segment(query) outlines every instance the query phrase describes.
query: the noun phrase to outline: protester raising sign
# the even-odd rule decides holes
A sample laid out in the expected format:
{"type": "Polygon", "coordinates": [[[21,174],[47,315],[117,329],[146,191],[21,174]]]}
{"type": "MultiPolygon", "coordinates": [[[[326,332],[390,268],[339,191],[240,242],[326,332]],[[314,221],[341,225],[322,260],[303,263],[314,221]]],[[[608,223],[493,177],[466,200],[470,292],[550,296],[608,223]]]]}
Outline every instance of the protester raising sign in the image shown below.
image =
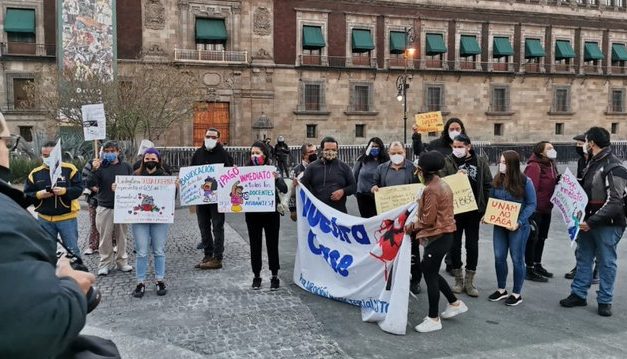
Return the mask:
{"type": "Polygon", "coordinates": [[[442,115],[440,111],[433,112],[423,113],[415,115],[416,123],[417,127],[417,131],[422,133],[435,132],[442,132],[444,127],[442,115]]]}
{"type": "Polygon", "coordinates": [[[420,184],[410,184],[406,185],[402,185],[379,188],[379,190],[374,194],[377,213],[381,214],[393,209],[403,206],[415,201],[419,194],[424,189],[424,185],[420,184]]]}
{"type": "Polygon", "coordinates": [[[449,186],[453,192],[454,206],[454,214],[458,214],[478,210],[477,204],[474,195],[470,182],[467,175],[460,173],[454,175],[448,176],[442,178],[449,186]]]}
{"type": "Polygon", "coordinates": [[[519,203],[509,201],[499,200],[490,197],[487,204],[486,212],[484,216],[484,221],[485,223],[503,227],[510,229],[514,228],[518,220],[519,213],[521,209],[521,204],[519,203]]]}
{"type": "Polygon", "coordinates": [[[187,167],[182,167],[179,172],[180,190],[180,202],[182,206],[210,204],[217,203],[218,199],[218,179],[220,172],[223,168],[223,164],[214,164],[212,165],[207,165],[187,167]]]}
{"type": "Polygon", "coordinates": [[[173,223],[174,219],[176,184],[176,177],[170,176],[116,176],[116,182],[114,205],[114,223],[173,223]]]}
{"type": "Polygon", "coordinates": [[[101,103],[97,104],[83,105],[81,109],[82,115],[82,122],[84,133],[84,141],[101,140],[106,138],[106,119],[104,105],[101,103]]]}
{"type": "Polygon", "coordinates": [[[362,320],[376,322],[382,330],[395,334],[405,335],[407,323],[411,245],[409,237],[404,234],[404,223],[414,215],[417,204],[413,202],[372,218],[365,219],[348,215],[333,209],[317,199],[303,186],[298,186],[296,195],[297,201],[298,220],[297,227],[298,247],[296,255],[293,281],[302,288],[314,294],[361,307],[362,320]]]}
{"type": "Polygon", "coordinates": [[[569,169],[566,169],[554,191],[551,201],[559,211],[568,229],[568,234],[571,241],[575,240],[579,231],[579,223],[583,220],[588,199],[584,189],[580,186],[576,178],[569,169]]]}
{"type": "Polygon", "coordinates": [[[273,212],[276,210],[275,197],[275,179],[274,174],[277,169],[273,166],[250,166],[248,167],[225,167],[220,171],[220,175],[218,179],[218,212],[223,213],[256,212],[273,212]]]}

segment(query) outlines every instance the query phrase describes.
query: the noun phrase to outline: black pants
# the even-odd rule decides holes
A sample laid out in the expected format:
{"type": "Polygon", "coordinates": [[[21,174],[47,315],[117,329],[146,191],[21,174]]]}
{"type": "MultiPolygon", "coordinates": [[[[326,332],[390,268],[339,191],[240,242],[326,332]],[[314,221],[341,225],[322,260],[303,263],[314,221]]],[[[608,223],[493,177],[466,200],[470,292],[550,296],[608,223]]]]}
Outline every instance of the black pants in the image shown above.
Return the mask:
{"type": "Polygon", "coordinates": [[[453,244],[449,253],[450,253],[453,269],[461,269],[463,264],[461,256],[462,250],[462,237],[465,232],[466,264],[466,269],[468,270],[475,271],[478,263],[478,250],[479,232],[481,216],[478,211],[471,211],[473,212],[462,213],[455,216],[457,228],[454,238],[453,244]]]}
{"type": "Polygon", "coordinates": [[[279,261],[279,251],[278,247],[279,241],[280,217],[279,213],[275,212],[269,213],[246,213],[245,218],[248,230],[250,246],[252,271],[256,277],[260,274],[262,266],[262,231],[265,231],[267,254],[268,254],[269,268],[273,275],[277,274],[280,268],[279,261]]]}
{"type": "Polygon", "coordinates": [[[219,260],[223,260],[224,244],[224,232],[225,214],[218,212],[217,204],[209,204],[207,205],[198,205],[196,211],[198,223],[204,248],[204,252],[205,256],[212,256],[219,260]]]}
{"type": "Polygon", "coordinates": [[[422,273],[420,263],[420,245],[418,239],[412,239],[411,244],[411,266],[410,268],[411,278],[410,282],[414,282],[419,283],[422,277],[422,273]]]}
{"type": "Polygon", "coordinates": [[[528,240],[526,245],[525,260],[527,266],[530,267],[536,264],[540,264],[542,259],[543,251],[545,243],[550,227],[551,217],[551,213],[541,213],[535,212],[533,217],[538,227],[538,233],[537,240],[528,240]]]}
{"type": "Polygon", "coordinates": [[[373,217],[377,215],[376,211],[376,207],[373,193],[357,193],[355,194],[357,201],[359,210],[361,218],[369,218],[373,217]]]}
{"type": "Polygon", "coordinates": [[[451,247],[453,240],[453,232],[442,236],[429,244],[424,251],[421,267],[427,287],[429,302],[429,318],[438,318],[440,293],[441,291],[444,295],[449,303],[453,303],[457,301],[457,297],[453,293],[450,287],[444,278],[439,273],[440,266],[445,255],[451,247]]]}
{"type": "Polygon", "coordinates": [[[289,167],[287,162],[288,161],[279,159],[277,162],[277,169],[280,175],[284,177],[288,177],[289,175],[289,167]]]}

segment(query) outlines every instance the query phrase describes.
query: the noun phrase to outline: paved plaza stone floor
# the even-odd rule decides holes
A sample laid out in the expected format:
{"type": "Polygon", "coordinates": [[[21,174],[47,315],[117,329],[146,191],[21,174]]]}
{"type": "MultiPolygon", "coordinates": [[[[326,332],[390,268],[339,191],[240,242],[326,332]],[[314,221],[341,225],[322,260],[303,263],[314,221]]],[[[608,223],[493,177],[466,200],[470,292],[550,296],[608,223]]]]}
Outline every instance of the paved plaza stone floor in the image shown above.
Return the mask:
{"type": "MultiPolygon", "coordinates": [[[[407,336],[397,336],[384,333],[375,324],[363,323],[357,308],[306,293],[291,282],[296,246],[296,225],[287,217],[282,217],[280,242],[281,262],[281,290],[269,292],[269,273],[265,270],[262,291],[250,290],[252,278],[244,215],[227,215],[224,269],[214,271],[193,269],[203,254],[195,247],[200,239],[195,216],[185,208],[177,210],[167,247],[167,273],[168,295],[157,297],[153,284],[149,286],[143,299],[130,296],[135,285],[134,274],[115,271],[107,277],[99,277],[97,284],[103,295],[102,303],[88,318],[84,333],[95,334],[115,340],[124,358],[433,358],[441,357],[472,358],[514,357],[520,358],[627,358],[627,266],[622,264],[627,257],[624,239],[619,245],[619,267],[616,285],[613,318],[597,316],[595,286],[591,290],[587,307],[570,309],[560,308],[558,301],[569,294],[570,282],[562,277],[574,265],[574,257],[565,237],[565,228],[555,211],[543,261],[546,268],[557,275],[548,283],[525,282],[523,293],[524,302],[516,307],[506,307],[502,302],[492,303],[486,299],[496,286],[490,226],[482,226],[478,275],[479,298],[460,297],[470,308],[469,312],[443,323],[443,331],[426,334],[416,333],[413,329],[427,313],[426,286],[416,300],[410,297],[407,336]]],[[[82,211],[80,219],[81,248],[86,246],[87,211],[82,211]]],[[[97,256],[88,256],[86,262],[93,271],[96,267],[97,256]]],[[[129,262],[134,265],[133,244],[129,239],[129,262]]],[[[352,198],[348,209],[353,215],[358,212],[352,198]]],[[[511,264],[508,287],[511,291],[511,264]]]]}

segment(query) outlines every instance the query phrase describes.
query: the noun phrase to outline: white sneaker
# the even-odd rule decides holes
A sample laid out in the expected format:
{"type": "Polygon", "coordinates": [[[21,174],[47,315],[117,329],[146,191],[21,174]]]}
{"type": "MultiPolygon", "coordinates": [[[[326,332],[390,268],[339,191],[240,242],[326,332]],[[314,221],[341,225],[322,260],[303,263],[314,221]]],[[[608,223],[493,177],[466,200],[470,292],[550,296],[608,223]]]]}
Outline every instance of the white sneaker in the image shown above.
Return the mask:
{"type": "Polygon", "coordinates": [[[459,303],[457,306],[449,304],[448,303],[445,311],[441,313],[441,317],[445,319],[448,319],[454,317],[467,311],[468,311],[468,307],[465,304],[465,303],[460,300],[459,299],[459,303]]]}
{"type": "Polygon", "coordinates": [[[91,248],[87,248],[84,252],[84,255],[91,255],[97,252],[97,250],[92,250],[91,248]]]}
{"type": "Polygon", "coordinates": [[[118,269],[123,272],[129,272],[133,270],[133,267],[127,264],[126,265],[120,266],[118,266],[118,269]]]}
{"type": "Polygon", "coordinates": [[[427,316],[427,317],[424,318],[423,322],[415,327],[416,332],[424,333],[436,331],[442,329],[442,325],[441,320],[437,320],[437,321],[427,316]]]}
{"type": "Polygon", "coordinates": [[[109,269],[106,267],[104,267],[99,269],[97,274],[99,275],[97,276],[105,276],[109,274],[109,269]]]}

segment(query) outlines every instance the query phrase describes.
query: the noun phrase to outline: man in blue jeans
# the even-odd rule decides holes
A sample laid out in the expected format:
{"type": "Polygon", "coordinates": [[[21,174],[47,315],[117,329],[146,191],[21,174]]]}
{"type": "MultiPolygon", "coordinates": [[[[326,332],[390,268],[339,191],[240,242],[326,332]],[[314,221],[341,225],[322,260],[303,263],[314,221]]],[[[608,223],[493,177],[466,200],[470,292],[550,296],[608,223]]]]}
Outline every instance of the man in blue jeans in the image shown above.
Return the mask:
{"type": "Polygon", "coordinates": [[[584,149],[591,157],[587,166],[583,173],[582,185],[589,199],[584,220],[580,225],[580,232],[577,239],[577,249],[576,253],[577,269],[571,288],[571,294],[559,302],[564,307],[587,306],[587,292],[591,285],[593,276],[593,265],[595,254],[598,261],[600,284],[597,292],[598,314],[602,316],[612,316],[611,307],[617,267],[617,246],[623,234],[626,224],[623,198],[627,184],[627,169],[622,166],[622,161],[613,154],[610,147],[610,135],[608,131],[599,127],[592,127],[586,133],[584,149]]]}
{"type": "Polygon", "coordinates": [[[78,199],[83,193],[83,185],[81,179],[81,174],[73,164],[61,162],[61,175],[55,184],[51,184],[50,167],[54,165],[51,161],[50,154],[56,144],[55,142],[47,142],[42,146],[41,151],[43,164],[31,171],[25,184],[24,193],[34,202],[35,210],[38,214],[38,220],[42,227],[51,235],[54,241],[59,234],[63,242],[74,255],[79,258],[77,217],[80,210],[78,199]]]}

